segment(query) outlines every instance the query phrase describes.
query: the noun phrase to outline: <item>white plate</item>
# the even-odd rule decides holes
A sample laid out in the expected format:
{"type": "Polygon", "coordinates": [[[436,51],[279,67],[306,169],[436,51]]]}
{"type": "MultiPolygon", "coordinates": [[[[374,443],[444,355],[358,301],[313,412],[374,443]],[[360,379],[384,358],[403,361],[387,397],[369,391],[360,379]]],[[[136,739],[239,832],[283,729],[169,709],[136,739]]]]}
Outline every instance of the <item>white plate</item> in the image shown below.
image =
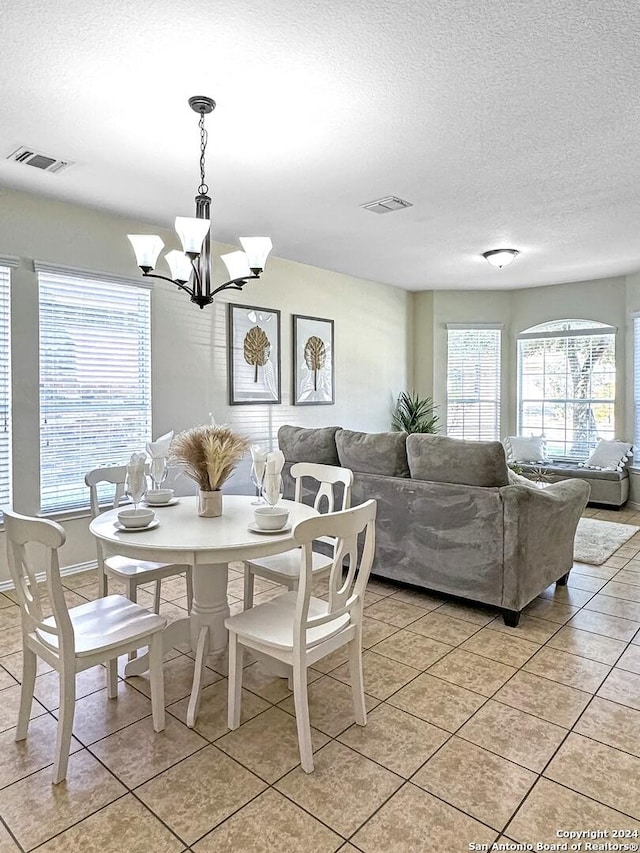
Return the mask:
{"type": "Polygon", "coordinates": [[[160,523],[158,519],[155,519],[148,524],[144,526],[134,527],[126,527],[118,521],[114,522],[114,526],[118,531],[127,533],[130,532],[138,532],[142,531],[149,530],[156,528],[160,523]]]}
{"type": "Polygon", "coordinates": [[[289,523],[281,528],[275,530],[271,529],[266,529],[260,528],[254,523],[248,524],[248,529],[254,533],[272,535],[278,534],[282,534],[288,532],[292,529],[292,525],[289,523]]]}
{"type": "Polygon", "coordinates": [[[144,501],[144,505],[149,508],[166,507],[175,505],[179,503],[179,498],[175,497],[164,503],[153,503],[148,501],[144,501]]]}

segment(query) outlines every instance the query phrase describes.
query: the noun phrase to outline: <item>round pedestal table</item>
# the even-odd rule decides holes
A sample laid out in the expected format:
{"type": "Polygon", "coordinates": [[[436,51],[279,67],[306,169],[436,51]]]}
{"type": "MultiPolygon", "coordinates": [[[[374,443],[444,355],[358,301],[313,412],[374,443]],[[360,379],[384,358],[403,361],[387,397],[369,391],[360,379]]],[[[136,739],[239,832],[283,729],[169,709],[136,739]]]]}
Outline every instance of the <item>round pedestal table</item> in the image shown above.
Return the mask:
{"type": "MultiPolygon", "coordinates": [[[[297,523],[318,514],[314,509],[298,502],[282,501],[289,511],[288,531],[274,533],[255,533],[248,528],[254,521],[253,496],[223,495],[223,514],[216,518],[204,518],[197,515],[197,497],[181,497],[175,505],[153,507],[159,524],[152,529],[123,531],[117,527],[117,509],[104,512],[91,522],[90,531],[103,545],[106,555],[119,555],[141,560],[192,565],[193,576],[193,606],[189,617],[172,622],[165,628],[164,649],[187,642],[196,653],[193,684],[187,715],[187,725],[193,727],[197,718],[204,666],[208,653],[219,654],[226,649],[228,639],[224,621],[229,614],[227,597],[228,563],[283,553],[296,547],[291,531],[297,523]]],[[[130,661],[125,668],[125,675],[130,676],[146,671],[148,665],[146,655],[130,661]]]]}

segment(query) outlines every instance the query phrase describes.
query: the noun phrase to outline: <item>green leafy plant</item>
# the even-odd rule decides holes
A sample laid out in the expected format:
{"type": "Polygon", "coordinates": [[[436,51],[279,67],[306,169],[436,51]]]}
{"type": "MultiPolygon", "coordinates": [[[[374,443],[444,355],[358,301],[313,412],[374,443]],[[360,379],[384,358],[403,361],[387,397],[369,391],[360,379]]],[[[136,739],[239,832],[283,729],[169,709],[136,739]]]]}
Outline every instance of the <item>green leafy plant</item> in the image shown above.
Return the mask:
{"type": "Polygon", "coordinates": [[[397,431],[403,431],[409,433],[437,433],[439,416],[434,413],[436,408],[431,397],[420,398],[416,392],[411,393],[401,392],[398,397],[392,416],[392,430],[397,431]]]}

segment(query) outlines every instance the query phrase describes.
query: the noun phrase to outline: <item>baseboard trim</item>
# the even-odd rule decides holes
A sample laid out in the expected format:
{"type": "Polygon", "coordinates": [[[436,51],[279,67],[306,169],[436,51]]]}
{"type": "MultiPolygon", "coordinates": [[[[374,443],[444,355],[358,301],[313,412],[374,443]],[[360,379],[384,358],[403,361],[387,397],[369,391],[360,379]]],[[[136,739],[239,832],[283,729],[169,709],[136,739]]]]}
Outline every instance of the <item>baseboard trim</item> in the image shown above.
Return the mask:
{"type": "Polygon", "coordinates": [[[625,508],[628,507],[636,511],[640,511],[640,504],[639,502],[631,501],[627,501],[625,508]]]}
{"type": "MultiPolygon", "coordinates": [[[[63,577],[90,570],[97,569],[97,561],[95,560],[85,562],[61,568],[60,575],[63,577]]],[[[14,583],[10,580],[0,581],[0,592],[14,589],[14,583]]],[[[46,572],[42,572],[35,575],[38,583],[46,581],[46,572]]]]}

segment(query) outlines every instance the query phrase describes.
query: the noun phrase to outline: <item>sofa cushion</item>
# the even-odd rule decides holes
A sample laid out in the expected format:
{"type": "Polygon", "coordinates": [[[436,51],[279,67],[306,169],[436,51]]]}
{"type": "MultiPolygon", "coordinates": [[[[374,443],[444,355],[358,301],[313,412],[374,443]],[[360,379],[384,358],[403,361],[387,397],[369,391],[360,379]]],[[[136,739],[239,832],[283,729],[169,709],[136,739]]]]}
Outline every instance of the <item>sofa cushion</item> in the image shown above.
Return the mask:
{"type": "Polygon", "coordinates": [[[628,469],[625,466],[621,471],[613,469],[604,469],[588,468],[573,463],[554,461],[541,465],[523,464],[520,466],[523,472],[532,474],[541,469],[556,480],[564,478],[578,478],[588,480],[600,480],[615,481],[619,482],[629,477],[628,469]]]}
{"type": "Polygon", "coordinates": [[[532,463],[543,461],[547,459],[546,444],[546,439],[542,436],[533,436],[529,437],[515,436],[508,436],[502,441],[509,461],[532,463]]]}
{"type": "Polygon", "coordinates": [[[436,482],[486,487],[501,487],[509,484],[508,469],[503,445],[498,441],[470,441],[429,434],[412,434],[407,437],[407,454],[411,478],[436,482]]]}
{"type": "Polygon", "coordinates": [[[356,472],[396,477],[409,477],[409,470],[407,461],[406,444],[407,435],[403,432],[371,433],[358,432],[340,429],[336,434],[336,443],[340,464],[356,472]]]}
{"type": "Polygon", "coordinates": [[[338,466],[339,462],[335,438],[336,433],[340,428],[336,426],[312,429],[308,429],[284,424],[278,431],[278,441],[279,447],[283,452],[288,463],[301,462],[310,462],[321,464],[338,466]]]}

